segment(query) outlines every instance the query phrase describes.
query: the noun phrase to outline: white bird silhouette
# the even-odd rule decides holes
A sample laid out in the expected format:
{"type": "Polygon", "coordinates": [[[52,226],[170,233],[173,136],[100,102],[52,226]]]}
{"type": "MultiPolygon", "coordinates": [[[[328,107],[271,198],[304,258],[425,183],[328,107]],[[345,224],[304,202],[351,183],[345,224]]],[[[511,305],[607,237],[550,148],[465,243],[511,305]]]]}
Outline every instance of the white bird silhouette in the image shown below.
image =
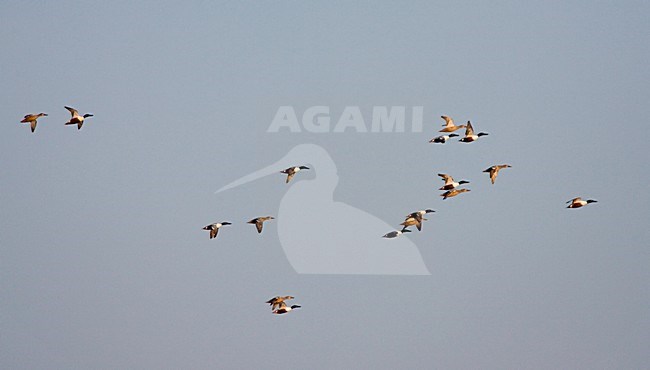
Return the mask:
{"type": "Polygon", "coordinates": [[[326,149],[314,144],[300,144],[290,150],[288,154],[276,163],[243,177],[219,189],[217,193],[239,186],[272,174],[277,174],[279,170],[300,163],[307,163],[317,176],[311,179],[306,176],[291,183],[289,189],[281,200],[277,218],[277,227],[279,240],[291,265],[298,273],[315,274],[383,274],[406,275],[431,275],[416,245],[406,237],[392,240],[376,238],[394,227],[384,221],[369,213],[344,203],[333,201],[333,194],[338,182],[336,166],[326,149]]]}

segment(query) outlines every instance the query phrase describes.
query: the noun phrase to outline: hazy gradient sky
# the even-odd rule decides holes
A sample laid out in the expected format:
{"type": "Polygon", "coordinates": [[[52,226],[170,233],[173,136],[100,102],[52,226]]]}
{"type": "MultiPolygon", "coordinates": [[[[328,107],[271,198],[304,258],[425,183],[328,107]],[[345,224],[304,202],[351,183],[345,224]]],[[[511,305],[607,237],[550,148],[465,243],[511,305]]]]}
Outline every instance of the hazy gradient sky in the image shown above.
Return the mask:
{"type": "MultiPolygon", "coordinates": [[[[277,1],[238,4],[207,2],[70,2],[2,1],[0,5],[0,164],[0,367],[10,369],[131,368],[282,368],[597,369],[645,368],[650,361],[650,256],[648,148],[650,104],[650,5],[647,1],[439,2],[330,2],[319,4],[277,1]],[[326,149],[337,164],[339,181],[334,198],[397,225],[405,213],[424,208],[436,209],[422,231],[407,236],[417,244],[432,276],[337,276],[296,274],[284,254],[273,222],[259,236],[245,220],[276,212],[287,187],[280,173],[216,195],[217,188],[278,160],[299,143],[314,143],[326,149]],[[424,106],[424,133],[266,133],[279,106],[293,106],[299,115],[311,105],[329,106],[335,121],[346,106],[358,106],[369,118],[373,106],[424,106]],[[476,143],[427,144],[441,126],[443,113],[491,134],[476,143]],[[443,202],[438,195],[438,171],[471,181],[471,192],[443,202]],[[263,302],[276,294],[293,294],[302,310],[276,318],[263,302]],[[95,114],[80,131],[62,124],[70,118],[64,104],[95,114]],[[212,241],[200,227],[223,219],[235,223],[212,241]],[[34,135],[19,121],[25,113],[47,112],[34,135]],[[576,196],[595,198],[600,202],[578,210],[566,210],[564,202],[576,196]],[[511,163],[493,186],[482,170],[498,163],[511,163]]],[[[297,176],[295,181],[315,179],[317,170],[297,176]]]]}

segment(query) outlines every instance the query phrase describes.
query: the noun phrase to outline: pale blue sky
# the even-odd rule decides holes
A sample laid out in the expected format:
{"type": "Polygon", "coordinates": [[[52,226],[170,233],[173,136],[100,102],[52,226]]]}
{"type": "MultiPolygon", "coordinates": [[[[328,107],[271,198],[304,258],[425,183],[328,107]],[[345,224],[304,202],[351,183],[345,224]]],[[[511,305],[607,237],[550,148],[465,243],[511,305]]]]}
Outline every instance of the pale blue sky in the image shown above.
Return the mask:
{"type": "MultiPolygon", "coordinates": [[[[72,368],[397,368],[477,369],[642,368],[650,362],[650,307],[648,157],[650,3],[641,1],[465,2],[329,2],[320,4],[276,1],[237,4],[206,2],[4,2],[0,2],[0,115],[4,130],[0,138],[0,367],[13,369],[72,368]],[[407,236],[417,244],[432,276],[421,277],[297,275],[286,260],[273,223],[259,236],[245,220],[275,212],[286,188],[280,173],[217,195],[215,189],[274,162],[299,143],[315,143],[327,149],[338,167],[339,182],[335,198],[397,225],[405,213],[424,208],[436,209],[422,232],[407,236]],[[279,106],[293,105],[299,114],[312,105],[329,106],[334,120],[346,106],[359,106],[366,115],[376,106],[424,106],[424,133],[391,134],[313,134],[265,133],[279,106]],[[491,134],[474,144],[427,144],[441,126],[443,113],[491,134]],[[443,202],[438,195],[438,171],[471,181],[471,192],[443,202]],[[304,309],[283,317],[272,316],[264,301],[277,294],[293,294],[304,309]],[[95,114],[80,131],[62,124],[70,118],[64,104],[95,114]],[[236,223],[211,242],[201,226],[222,219],[236,223]],[[35,135],[18,123],[24,114],[45,111],[35,135]],[[565,210],[565,201],[576,196],[595,198],[600,202],[578,210],[565,210]],[[482,170],[496,163],[511,163],[493,186],[482,170]]],[[[313,180],[317,170],[302,177],[313,180]]]]}

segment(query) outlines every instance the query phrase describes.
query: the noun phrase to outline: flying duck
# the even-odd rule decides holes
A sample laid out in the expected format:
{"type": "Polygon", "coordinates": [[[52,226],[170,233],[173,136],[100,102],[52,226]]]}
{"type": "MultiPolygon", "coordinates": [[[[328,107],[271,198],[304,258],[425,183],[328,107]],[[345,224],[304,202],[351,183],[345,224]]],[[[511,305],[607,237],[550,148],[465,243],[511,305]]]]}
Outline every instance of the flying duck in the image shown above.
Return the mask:
{"type": "Polygon", "coordinates": [[[429,141],[429,143],[446,143],[446,141],[452,137],[457,137],[460,135],[453,133],[452,134],[439,136],[434,138],[429,141]]]}
{"type": "Polygon", "coordinates": [[[287,175],[286,183],[289,183],[292,178],[293,178],[295,174],[301,170],[309,169],[309,167],[303,166],[298,166],[294,167],[290,167],[280,172],[287,175]]]}
{"type": "Polygon", "coordinates": [[[272,311],[273,314],[284,314],[289,312],[295,309],[300,308],[302,307],[298,305],[287,306],[283,301],[280,305],[280,307],[272,311]]]}
{"type": "Polygon", "coordinates": [[[590,200],[592,199],[586,200],[582,200],[581,196],[573,199],[566,202],[567,203],[571,203],[566,207],[569,208],[579,208],[585,206],[590,203],[594,203],[598,201],[594,200],[590,200]]]}
{"type": "Polygon", "coordinates": [[[490,174],[491,183],[494,184],[500,169],[509,168],[513,167],[507,164],[502,164],[504,165],[494,165],[490,167],[483,171],[481,172],[486,172],[490,174]]]}
{"type": "Polygon", "coordinates": [[[210,232],[210,239],[216,238],[217,235],[219,230],[222,226],[233,225],[229,222],[225,221],[224,222],[218,223],[214,223],[206,226],[201,229],[205,230],[209,230],[210,232]]]}
{"type": "Polygon", "coordinates": [[[447,199],[448,198],[456,196],[464,192],[468,192],[471,190],[467,189],[455,189],[447,191],[444,193],[440,195],[443,196],[443,200],[447,199]]]}
{"type": "Polygon", "coordinates": [[[35,131],[37,123],[37,119],[43,116],[48,116],[48,114],[44,113],[40,113],[38,114],[29,114],[25,115],[23,120],[19,121],[22,123],[30,123],[31,125],[31,130],[32,134],[35,131]]]}
{"type": "Polygon", "coordinates": [[[410,230],[405,227],[401,230],[398,230],[392,231],[384,235],[383,238],[395,238],[407,232],[411,232],[411,230],[410,230]]]}
{"type": "Polygon", "coordinates": [[[275,218],[271,216],[267,216],[265,217],[261,217],[255,218],[247,222],[247,223],[251,224],[255,224],[255,225],[257,229],[258,233],[261,233],[263,228],[263,222],[274,219],[275,218]]]}
{"type": "Polygon", "coordinates": [[[279,307],[284,304],[285,304],[284,301],[294,299],[294,297],[292,296],[276,296],[265,302],[269,304],[270,304],[272,310],[273,310],[279,307]]]}
{"type": "Polygon", "coordinates": [[[423,221],[428,219],[423,218],[424,214],[435,212],[434,210],[428,209],[426,210],[422,210],[414,212],[406,216],[404,222],[399,225],[401,225],[405,228],[409,226],[416,226],[419,232],[420,230],[421,232],[422,222],[423,221]]]}
{"type": "Polygon", "coordinates": [[[463,180],[456,182],[455,181],[452,176],[445,174],[438,174],[445,182],[444,186],[438,189],[441,190],[450,190],[454,189],[460,185],[469,183],[469,181],[463,180]]]}
{"type": "Polygon", "coordinates": [[[488,135],[488,133],[481,132],[477,134],[474,133],[474,130],[469,120],[467,123],[465,137],[464,137],[458,141],[469,143],[475,141],[479,139],[479,137],[488,135]]]}
{"type": "Polygon", "coordinates": [[[445,127],[438,132],[453,132],[459,129],[467,127],[464,125],[455,126],[453,119],[451,117],[445,116],[444,115],[440,117],[445,120],[445,124],[442,125],[445,127]]]}
{"type": "Polygon", "coordinates": [[[89,113],[85,114],[82,116],[80,116],[77,110],[73,108],[66,106],[64,107],[70,112],[72,116],[70,120],[66,123],[64,124],[69,125],[77,124],[78,128],[78,130],[81,129],[85,119],[89,117],[93,117],[93,114],[89,114],[89,113]]]}
{"type": "Polygon", "coordinates": [[[421,232],[422,221],[428,219],[421,218],[419,219],[415,217],[409,217],[405,219],[406,220],[399,225],[401,225],[405,228],[411,226],[416,226],[419,232],[420,230],[421,232]]]}
{"type": "Polygon", "coordinates": [[[410,215],[405,216],[405,218],[414,217],[418,217],[422,218],[425,214],[437,212],[436,211],[431,209],[427,209],[425,210],[421,210],[408,214],[410,215]]]}

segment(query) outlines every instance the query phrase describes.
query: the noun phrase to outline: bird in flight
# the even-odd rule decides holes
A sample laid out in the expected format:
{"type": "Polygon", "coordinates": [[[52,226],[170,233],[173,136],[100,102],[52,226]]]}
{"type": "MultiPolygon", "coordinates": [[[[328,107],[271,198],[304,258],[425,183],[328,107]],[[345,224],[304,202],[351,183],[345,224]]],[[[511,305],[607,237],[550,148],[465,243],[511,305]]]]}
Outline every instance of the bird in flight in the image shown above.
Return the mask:
{"type": "Polygon", "coordinates": [[[474,133],[474,130],[470,122],[468,120],[466,128],[465,137],[464,137],[458,141],[469,143],[475,141],[479,139],[479,137],[488,135],[488,133],[481,132],[477,134],[474,133]]]}
{"type": "Polygon", "coordinates": [[[444,144],[445,143],[452,137],[458,137],[459,135],[454,133],[450,133],[452,134],[446,135],[438,136],[430,140],[429,143],[440,143],[444,144]]]}
{"type": "Polygon", "coordinates": [[[595,203],[598,201],[590,199],[588,200],[583,200],[581,197],[577,197],[573,199],[566,202],[567,204],[570,203],[567,207],[568,208],[579,208],[587,205],[591,203],[595,203]]]}
{"type": "Polygon", "coordinates": [[[287,306],[283,301],[278,308],[272,311],[273,314],[285,314],[302,306],[298,305],[287,306]]]}
{"type": "Polygon", "coordinates": [[[231,225],[233,225],[229,222],[225,221],[223,222],[210,224],[202,228],[204,230],[209,230],[210,232],[210,239],[216,238],[217,235],[220,228],[224,226],[231,225]]]}
{"type": "Polygon", "coordinates": [[[395,230],[383,235],[383,238],[395,238],[407,232],[411,232],[412,231],[408,229],[405,227],[401,230],[395,230]]]}
{"type": "Polygon", "coordinates": [[[78,128],[78,130],[80,130],[86,118],[92,117],[95,115],[87,113],[82,116],[80,115],[76,109],[66,106],[64,107],[70,112],[72,117],[71,118],[65,125],[70,125],[77,124],[78,128]]]}
{"type": "Polygon", "coordinates": [[[265,221],[272,220],[275,218],[271,216],[267,216],[265,217],[258,217],[251,220],[246,223],[251,224],[255,224],[258,233],[261,233],[263,228],[263,224],[265,221]]]}
{"type": "Polygon", "coordinates": [[[447,174],[443,174],[441,173],[437,175],[440,176],[445,183],[439,190],[450,190],[454,189],[463,184],[465,184],[469,183],[469,181],[463,180],[456,182],[453,178],[453,177],[447,174]]]}
{"type": "Polygon", "coordinates": [[[467,127],[464,125],[460,125],[456,126],[452,118],[448,116],[441,116],[441,118],[445,120],[445,124],[442,125],[445,127],[438,132],[453,132],[462,128],[463,128],[467,127]]]}
{"type": "Polygon", "coordinates": [[[427,210],[422,210],[414,212],[410,214],[405,217],[405,221],[400,224],[405,228],[409,226],[415,226],[420,232],[422,227],[422,221],[427,220],[423,216],[428,213],[432,213],[436,211],[429,209],[425,209],[427,210]]]}
{"type": "Polygon", "coordinates": [[[282,303],[283,305],[285,301],[294,299],[296,297],[292,296],[276,296],[265,302],[270,305],[272,310],[274,310],[279,307],[282,303]]]}
{"type": "Polygon", "coordinates": [[[448,198],[453,197],[465,192],[469,192],[471,190],[467,189],[455,189],[447,191],[444,193],[440,195],[444,198],[442,199],[445,200],[448,198]]]}
{"type": "Polygon", "coordinates": [[[48,116],[48,114],[44,113],[40,113],[36,114],[28,114],[24,116],[23,120],[21,120],[21,123],[30,123],[31,128],[31,132],[34,133],[37,125],[37,119],[43,116],[48,116]]]}
{"type": "Polygon", "coordinates": [[[302,166],[297,166],[293,167],[290,167],[280,172],[282,173],[287,174],[286,183],[289,183],[296,173],[302,170],[308,170],[309,168],[310,167],[302,166]]]}
{"type": "Polygon", "coordinates": [[[502,164],[504,165],[494,165],[490,167],[483,171],[484,172],[489,173],[492,185],[493,184],[494,184],[500,169],[509,168],[513,167],[507,164],[502,164]]]}

